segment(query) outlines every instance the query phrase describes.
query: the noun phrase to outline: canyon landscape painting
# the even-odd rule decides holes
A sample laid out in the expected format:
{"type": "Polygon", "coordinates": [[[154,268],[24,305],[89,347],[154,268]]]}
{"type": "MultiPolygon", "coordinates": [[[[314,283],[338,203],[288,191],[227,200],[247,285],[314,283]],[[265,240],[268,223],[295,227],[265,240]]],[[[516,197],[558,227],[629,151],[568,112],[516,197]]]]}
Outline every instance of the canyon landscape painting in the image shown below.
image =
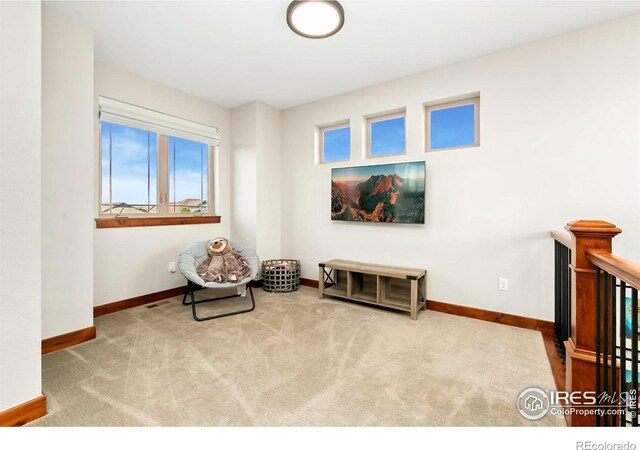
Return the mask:
{"type": "Polygon", "coordinates": [[[331,220],[346,221],[403,223],[424,223],[425,209],[425,162],[410,162],[406,163],[363,166],[332,169],[331,182],[331,220]]]}

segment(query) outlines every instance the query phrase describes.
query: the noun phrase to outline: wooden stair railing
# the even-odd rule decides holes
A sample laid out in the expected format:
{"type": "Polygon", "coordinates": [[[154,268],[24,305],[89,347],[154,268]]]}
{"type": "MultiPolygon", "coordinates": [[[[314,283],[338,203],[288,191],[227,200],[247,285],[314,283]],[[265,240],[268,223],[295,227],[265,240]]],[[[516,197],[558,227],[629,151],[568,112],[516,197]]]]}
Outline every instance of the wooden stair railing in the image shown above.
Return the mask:
{"type": "Polygon", "coordinates": [[[622,231],[614,225],[604,221],[582,220],[569,223],[565,228],[569,233],[552,231],[557,247],[559,242],[568,248],[571,256],[570,311],[570,332],[564,343],[566,350],[566,388],[574,400],[568,422],[570,426],[638,426],[638,379],[639,375],[638,356],[638,291],[640,287],[640,266],[611,254],[613,238],[622,231]],[[585,406],[588,402],[587,395],[597,395],[597,406],[585,406]],[[630,313],[631,335],[627,334],[626,319],[630,313]],[[627,298],[627,288],[632,292],[627,298]]]}
{"type": "MultiPolygon", "coordinates": [[[[552,231],[551,235],[555,239],[554,260],[554,340],[558,354],[560,355],[563,365],[566,363],[565,341],[570,338],[571,324],[571,272],[570,267],[572,247],[571,237],[566,231],[552,231]]],[[[562,384],[564,387],[564,380],[562,384]]]]}
{"type": "Polygon", "coordinates": [[[638,291],[640,287],[640,266],[610,253],[596,250],[587,252],[587,257],[596,267],[596,391],[605,401],[606,407],[618,414],[596,415],[596,426],[629,426],[638,427],[638,383],[640,376],[640,369],[638,363],[638,291]]]}

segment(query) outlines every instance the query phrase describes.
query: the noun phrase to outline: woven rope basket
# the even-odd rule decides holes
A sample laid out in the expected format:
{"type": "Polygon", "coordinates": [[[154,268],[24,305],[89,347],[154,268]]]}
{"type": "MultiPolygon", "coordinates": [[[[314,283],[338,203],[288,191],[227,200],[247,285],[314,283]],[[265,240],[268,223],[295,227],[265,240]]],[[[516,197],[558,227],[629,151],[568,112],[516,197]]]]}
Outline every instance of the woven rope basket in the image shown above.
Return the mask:
{"type": "Polygon", "coordinates": [[[296,260],[282,259],[276,260],[267,260],[262,262],[262,274],[263,290],[270,292],[289,292],[298,290],[300,283],[300,261],[296,260]]]}

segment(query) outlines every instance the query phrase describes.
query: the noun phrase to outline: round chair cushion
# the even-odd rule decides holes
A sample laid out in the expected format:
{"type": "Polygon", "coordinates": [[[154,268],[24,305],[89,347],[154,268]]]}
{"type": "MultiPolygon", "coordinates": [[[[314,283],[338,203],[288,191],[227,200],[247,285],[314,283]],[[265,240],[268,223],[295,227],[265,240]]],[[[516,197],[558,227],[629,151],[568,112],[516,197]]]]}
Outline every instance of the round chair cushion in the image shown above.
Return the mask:
{"type": "Polygon", "coordinates": [[[191,244],[181,251],[178,258],[178,267],[183,276],[188,280],[200,286],[207,288],[227,289],[236,287],[248,283],[257,277],[260,267],[259,258],[254,250],[243,246],[235,241],[229,240],[233,251],[239,254],[247,259],[251,266],[251,274],[243,279],[236,283],[228,282],[224,283],[206,282],[197,274],[196,269],[200,263],[209,257],[207,250],[207,246],[210,240],[203,240],[191,244]]]}

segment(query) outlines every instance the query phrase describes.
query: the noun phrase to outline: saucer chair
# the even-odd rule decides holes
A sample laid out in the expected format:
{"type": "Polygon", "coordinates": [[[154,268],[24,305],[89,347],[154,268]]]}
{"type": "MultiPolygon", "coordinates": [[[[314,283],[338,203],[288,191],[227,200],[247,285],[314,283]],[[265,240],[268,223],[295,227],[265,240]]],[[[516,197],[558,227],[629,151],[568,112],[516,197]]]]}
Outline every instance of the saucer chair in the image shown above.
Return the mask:
{"type": "Polygon", "coordinates": [[[209,240],[202,240],[194,243],[183,249],[178,258],[178,267],[181,273],[187,280],[186,290],[182,301],[182,305],[191,305],[193,317],[197,321],[205,321],[253,311],[256,307],[252,289],[249,283],[257,277],[260,267],[259,259],[253,249],[247,248],[232,240],[228,240],[234,251],[247,259],[251,266],[251,274],[243,279],[236,283],[228,282],[223,283],[205,282],[197,273],[196,269],[198,265],[208,258],[207,247],[209,240]],[[200,317],[197,313],[197,305],[202,303],[245,296],[248,289],[251,302],[250,308],[215,315],[200,317]],[[194,292],[197,286],[206,289],[210,289],[214,292],[235,289],[236,294],[217,297],[195,301],[194,292]],[[191,301],[187,303],[187,296],[190,296],[191,301]]]}

